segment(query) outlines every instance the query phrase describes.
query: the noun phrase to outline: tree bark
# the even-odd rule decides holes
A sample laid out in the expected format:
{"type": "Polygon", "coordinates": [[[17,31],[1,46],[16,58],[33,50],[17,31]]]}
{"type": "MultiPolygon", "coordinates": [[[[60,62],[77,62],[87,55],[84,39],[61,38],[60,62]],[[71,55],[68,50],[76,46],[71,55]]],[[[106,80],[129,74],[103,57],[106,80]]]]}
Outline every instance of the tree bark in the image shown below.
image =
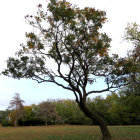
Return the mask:
{"type": "Polygon", "coordinates": [[[14,127],[17,127],[17,118],[15,118],[14,125],[14,127]]]}
{"type": "Polygon", "coordinates": [[[111,136],[106,124],[102,118],[95,112],[91,112],[87,107],[85,102],[81,101],[82,102],[78,102],[78,105],[79,107],[88,118],[92,119],[92,120],[97,122],[97,123],[100,127],[100,128],[102,135],[102,140],[111,140],[111,136]]]}
{"type": "Polygon", "coordinates": [[[16,111],[14,124],[14,127],[17,127],[17,109],[16,111]]]}
{"type": "Polygon", "coordinates": [[[48,124],[46,120],[45,125],[46,127],[48,124]]]}
{"type": "Polygon", "coordinates": [[[47,118],[45,121],[45,124],[47,127],[48,123],[47,118]]]}

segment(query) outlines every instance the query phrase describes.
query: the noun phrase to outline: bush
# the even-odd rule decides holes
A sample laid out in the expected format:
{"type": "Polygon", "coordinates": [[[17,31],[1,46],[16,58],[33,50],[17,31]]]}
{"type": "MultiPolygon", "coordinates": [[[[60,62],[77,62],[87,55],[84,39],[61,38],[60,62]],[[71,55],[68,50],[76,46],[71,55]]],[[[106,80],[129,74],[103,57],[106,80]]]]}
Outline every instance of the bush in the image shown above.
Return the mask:
{"type": "Polygon", "coordinates": [[[4,126],[11,126],[11,124],[9,120],[4,119],[4,120],[1,121],[1,125],[4,126]]]}

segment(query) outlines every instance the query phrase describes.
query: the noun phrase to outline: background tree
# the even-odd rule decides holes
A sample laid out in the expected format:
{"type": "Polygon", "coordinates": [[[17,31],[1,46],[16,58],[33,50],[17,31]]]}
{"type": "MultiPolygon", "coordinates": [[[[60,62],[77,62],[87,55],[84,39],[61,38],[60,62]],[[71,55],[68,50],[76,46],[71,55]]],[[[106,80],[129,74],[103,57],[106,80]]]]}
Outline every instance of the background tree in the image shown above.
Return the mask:
{"type": "Polygon", "coordinates": [[[56,112],[57,114],[60,118],[59,123],[64,124],[92,124],[92,121],[84,115],[82,111],[80,110],[78,106],[74,100],[70,100],[68,99],[66,100],[60,100],[52,101],[52,104],[54,104],[56,108],[56,112]]]}
{"type": "MultiPolygon", "coordinates": [[[[133,46],[133,50],[129,51],[128,54],[128,61],[131,61],[132,65],[132,67],[130,67],[131,71],[134,73],[131,77],[131,79],[133,82],[133,83],[131,82],[131,84],[136,86],[138,85],[139,87],[140,81],[140,25],[139,25],[135,23],[130,23],[132,24],[128,24],[127,28],[126,26],[125,36],[124,34],[124,39],[128,41],[129,42],[131,42],[133,46]]],[[[134,86],[133,88],[135,88],[134,86]]],[[[130,84],[129,85],[130,87],[130,84]]]]}
{"type": "Polygon", "coordinates": [[[140,99],[140,85],[135,86],[135,88],[132,88],[132,87],[131,83],[130,85],[125,87],[119,91],[119,102],[118,104],[122,109],[120,118],[124,118],[124,120],[120,122],[122,122],[122,124],[129,124],[138,125],[140,121],[140,103],[139,105],[140,99]]]}
{"type": "Polygon", "coordinates": [[[129,75],[133,76],[133,74],[129,68],[133,63],[125,58],[120,58],[116,55],[109,56],[108,52],[110,47],[110,43],[111,39],[104,33],[98,32],[106,20],[106,13],[103,11],[97,10],[93,8],[86,7],[82,9],[72,5],[65,0],[50,0],[47,7],[47,10],[43,9],[41,4],[38,5],[38,11],[36,15],[26,16],[26,21],[31,25],[37,29],[36,32],[26,33],[27,41],[26,45],[21,44],[22,49],[18,52],[16,58],[9,58],[7,62],[7,69],[3,73],[8,76],[15,78],[29,78],[34,80],[40,83],[47,82],[54,83],[59,86],[65,89],[72,91],[74,94],[79,107],[87,117],[97,122],[100,127],[104,140],[110,140],[111,137],[105,122],[101,116],[94,110],[91,111],[87,106],[86,101],[88,95],[96,93],[102,93],[124,86],[128,80],[129,75]],[[98,90],[93,87],[94,83],[99,81],[99,78],[103,80],[106,86],[98,90]],[[56,63],[55,69],[47,67],[47,62],[50,60],[56,63]],[[90,89],[86,87],[92,85],[90,89]]]}
{"type": "Polygon", "coordinates": [[[17,93],[15,93],[15,95],[11,101],[10,100],[10,104],[8,108],[13,111],[9,114],[11,120],[12,120],[13,123],[14,121],[14,125],[16,128],[18,120],[23,116],[24,107],[23,106],[24,101],[20,99],[20,95],[17,93]]]}
{"type": "Polygon", "coordinates": [[[129,112],[129,116],[130,122],[137,123],[137,120],[139,120],[139,116],[140,116],[138,109],[139,111],[139,104],[138,104],[140,97],[140,25],[139,25],[135,23],[130,23],[132,24],[128,24],[128,27],[127,25],[126,30],[124,38],[125,39],[129,42],[131,42],[133,46],[133,50],[129,51],[128,54],[128,60],[131,61],[132,65],[130,68],[133,74],[130,78],[132,82],[122,90],[120,91],[120,95],[123,100],[122,103],[126,105],[127,103],[128,105],[126,109],[126,112],[129,112]]]}
{"type": "Polygon", "coordinates": [[[21,126],[22,125],[28,126],[31,125],[41,125],[42,124],[40,120],[37,115],[38,107],[37,105],[31,105],[29,106],[24,106],[24,110],[23,115],[19,122],[21,126]]]}
{"type": "MultiPolygon", "coordinates": [[[[87,106],[91,109],[89,110],[95,110],[105,121],[106,119],[106,122],[109,126],[110,122],[109,121],[110,119],[108,111],[109,107],[107,101],[106,103],[106,99],[101,96],[98,96],[92,99],[88,98],[87,102],[87,106]]],[[[93,121],[94,122],[92,123],[97,125],[97,122],[93,121]]]]}
{"type": "Polygon", "coordinates": [[[48,101],[44,102],[43,102],[38,105],[38,115],[41,120],[45,121],[45,125],[48,125],[48,122],[54,123],[57,118],[56,109],[55,111],[55,106],[50,102],[46,102],[48,101]]]}
{"type": "Polygon", "coordinates": [[[0,124],[3,126],[11,126],[10,119],[9,120],[9,115],[10,111],[6,109],[7,110],[1,110],[0,113],[0,124]]]}
{"type": "Polygon", "coordinates": [[[121,103],[119,101],[119,97],[117,93],[111,93],[113,94],[109,94],[106,98],[105,101],[107,108],[106,113],[110,115],[107,116],[107,121],[109,125],[121,125],[122,123],[121,122],[121,118],[119,114],[120,114],[120,111],[122,114],[123,111],[119,103],[121,103]]]}

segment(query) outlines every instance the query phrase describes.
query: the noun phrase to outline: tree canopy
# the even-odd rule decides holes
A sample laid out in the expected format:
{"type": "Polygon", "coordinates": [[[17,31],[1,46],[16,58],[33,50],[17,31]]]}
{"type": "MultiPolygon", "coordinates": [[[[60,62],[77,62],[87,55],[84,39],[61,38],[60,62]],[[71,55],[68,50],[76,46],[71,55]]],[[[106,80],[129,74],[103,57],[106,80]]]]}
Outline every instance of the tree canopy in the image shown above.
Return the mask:
{"type": "Polygon", "coordinates": [[[124,38],[125,39],[129,42],[131,42],[133,46],[133,50],[129,51],[128,55],[129,61],[133,62],[132,63],[132,67],[130,67],[131,71],[131,72],[135,73],[131,78],[131,79],[134,83],[134,85],[139,85],[140,83],[140,25],[139,25],[135,23],[131,23],[130,25],[130,22],[126,28],[126,30],[124,38]]]}
{"type": "Polygon", "coordinates": [[[123,86],[128,79],[130,66],[132,66],[132,62],[124,58],[120,58],[115,54],[109,56],[110,43],[111,39],[104,33],[100,33],[99,29],[102,28],[103,23],[105,23],[106,19],[106,12],[97,10],[87,7],[83,9],[73,6],[69,3],[65,1],[50,0],[46,12],[43,8],[41,4],[38,5],[38,10],[37,15],[33,16],[27,15],[26,18],[27,22],[37,29],[35,32],[26,33],[27,40],[27,44],[21,44],[22,49],[17,52],[17,58],[9,58],[7,62],[7,69],[3,73],[8,76],[15,78],[30,78],[40,83],[45,82],[49,82],[57,84],[65,89],[70,90],[75,94],[77,101],[84,96],[85,97],[93,93],[102,93],[109,90],[123,86]],[[88,91],[86,88],[88,84],[94,84],[99,77],[104,79],[106,85],[106,89],[96,90],[92,89],[88,91]],[[49,67],[47,67],[47,63],[50,59],[57,64],[56,70],[49,67]],[[59,83],[59,79],[65,80],[65,84],[59,83]]]}

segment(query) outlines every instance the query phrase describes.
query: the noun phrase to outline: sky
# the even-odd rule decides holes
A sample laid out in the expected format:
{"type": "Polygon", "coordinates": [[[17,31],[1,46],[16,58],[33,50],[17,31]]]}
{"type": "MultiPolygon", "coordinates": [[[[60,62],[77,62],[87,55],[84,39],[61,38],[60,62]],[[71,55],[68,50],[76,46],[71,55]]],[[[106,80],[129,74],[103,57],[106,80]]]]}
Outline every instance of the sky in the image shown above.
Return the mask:
{"type": "MultiPolygon", "coordinates": [[[[25,32],[32,31],[32,27],[25,23],[25,19],[24,17],[28,14],[35,14],[37,11],[37,6],[39,3],[46,4],[46,0],[25,0],[21,1],[17,0],[1,0],[0,3],[0,72],[6,67],[6,61],[8,57],[13,56],[18,49],[20,49],[20,44],[25,42],[25,32]]],[[[113,53],[117,53],[122,57],[126,55],[127,50],[131,49],[131,45],[123,41],[123,37],[125,29],[128,23],[136,22],[136,23],[140,24],[140,17],[139,19],[140,7],[139,9],[140,1],[138,0],[70,0],[68,1],[82,8],[87,6],[96,8],[97,9],[106,11],[107,15],[108,21],[103,27],[103,31],[107,33],[112,39],[111,46],[111,50],[113,53]]],[[[25,105],[37,104],[48,99],[74,99],[74,95],[70,92],[54,85],[47,83],[39,84],[34,81],[30,80],[23,79],[19,80],[10,78],[4,76],[0,76],[0,110],[5,109],[9,106],[9,103],[15,93],[19,93],[21,98],[25,101],[25,105]]],[[[101,85],[97,85],[98,87],[101,85]]]]}

